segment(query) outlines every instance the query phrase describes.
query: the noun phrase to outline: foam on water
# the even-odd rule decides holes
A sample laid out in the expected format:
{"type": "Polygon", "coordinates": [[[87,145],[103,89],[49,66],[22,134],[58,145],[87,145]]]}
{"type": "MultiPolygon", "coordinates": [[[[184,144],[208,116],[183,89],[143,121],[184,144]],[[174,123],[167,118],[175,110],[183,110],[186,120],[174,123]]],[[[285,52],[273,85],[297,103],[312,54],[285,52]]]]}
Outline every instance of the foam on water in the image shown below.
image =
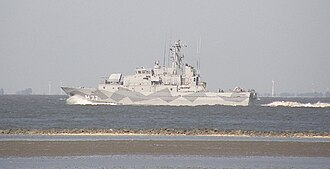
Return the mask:
{"type": "Polygon", "coordinates": [[[70,96],[66,101],[67,104],[72,105],[117,105],[114,103],[102,103],[92,102],[88,100],[85,98],[78,96],[74,95],[76,96],[70,96]]]}
{"type": "Polygon", "coordinates": [[[330,103],[323,103],[319,102],[315,103],[304,103],[288,101],[277,101],[267,104],[262,105],[262,106],[277,107],[281,106],[286,107],[299,107],[316,108],[323,108],[330,107],[330,103]]]}
{"type": "MultiPolygon", "coordinates": [[[[323,108],[330,107],[330,103],[324,103],[320,102],[314,103],[304,103],[289,101],[275,101],[273,102],[268,104],[264,104],[261,106],[276,107],[297,107],[316,108],[323,108]]],[[[70,96],[66,101],[67,104],[72,105],[118,105],[115,103],[109,103],[93,102],[84,98],[80,96],[74,95],[76,96],[70,96]]]]}

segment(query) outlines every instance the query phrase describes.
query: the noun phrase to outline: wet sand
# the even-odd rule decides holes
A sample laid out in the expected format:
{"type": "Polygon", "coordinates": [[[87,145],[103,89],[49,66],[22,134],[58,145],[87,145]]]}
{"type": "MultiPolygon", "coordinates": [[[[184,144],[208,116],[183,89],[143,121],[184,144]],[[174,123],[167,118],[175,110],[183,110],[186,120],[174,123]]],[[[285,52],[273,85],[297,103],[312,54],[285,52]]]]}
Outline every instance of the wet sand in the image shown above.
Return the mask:
{"type": "Polygon", "coordinates": [[[296,157],[330,157],[330,141],[316,141],[316,138],[328,139],[330,134],[326,132],[319,133],[315,132],[279,132],[230,130],[204,129],[175,129],[163,128],[161,129],[147,129],[143,130],[121,129],[54,129],[46,130],[24,129],[10,129],[0,130],[0,134],[4,136],[14,136],[13,138],[0,140],[0,157],[34,157],[47,156],[51,157],[60,156],[78,156],[111,155],[150,155],[154,156],[163,155],[196,156],[222,157],[237,156],[273,156],[296,157]],[[79,140],[38,140],[38,137],[33,140],[15,140],[16,136],[46,136],[52,137],[56,136],[71,136],[84,135],[94,137],[98,135],[119,136],[139,136],[139,139],[107,140],[79,140]],[[228,136],[278,138],[289,138],[283,141],[265,140],[180,140],[167,136],[177,136],[189,138],[191,136],[228,136]],[[168,140],[147,140],[148,136],[159,136],[171,138],[168,140]],[[292,141],[298,138],[307,138],[314,141],[292,141]],[[141,141],[141,137],[147,139],[141,141]]]}
{"type": "Polygon", "coordinates": [[[212,156],[216,157],[229,156],[273,156],[308,157],[330,157],[330,142],[291,142],[255,141],[180,141],[172,140],[168,141],[158,140],[107,140],[105,141],[0,141],[0,157],[27,157],[50,156],[82,156],[105,155],[183,155],[212,156]]]}

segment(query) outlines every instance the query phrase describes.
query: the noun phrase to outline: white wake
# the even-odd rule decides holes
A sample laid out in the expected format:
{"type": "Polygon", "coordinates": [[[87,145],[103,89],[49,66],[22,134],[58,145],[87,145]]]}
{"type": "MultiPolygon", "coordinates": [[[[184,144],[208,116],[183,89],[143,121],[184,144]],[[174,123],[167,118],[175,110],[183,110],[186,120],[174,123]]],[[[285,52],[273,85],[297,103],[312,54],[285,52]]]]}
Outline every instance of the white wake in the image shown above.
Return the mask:
{"type": "Polygon", "coordinates": [[[98,102],[93,102],[89,100],[86,99],[86,98],[79,96],[70,96],[66,101],[67,104],[72,105],[117,105],[114,103],[98,102]]]}
{"type": "Polygon", "coordinates": [[[277,101],[267,104],[262,105],[262,106],[277,107],[281,106],[284,107],[298,107],[315,108],[323,108],[330,107],[330,103],[323,103],[319,102],[315,103],[302,103],[298,102],[284,101],[277,101]]]}

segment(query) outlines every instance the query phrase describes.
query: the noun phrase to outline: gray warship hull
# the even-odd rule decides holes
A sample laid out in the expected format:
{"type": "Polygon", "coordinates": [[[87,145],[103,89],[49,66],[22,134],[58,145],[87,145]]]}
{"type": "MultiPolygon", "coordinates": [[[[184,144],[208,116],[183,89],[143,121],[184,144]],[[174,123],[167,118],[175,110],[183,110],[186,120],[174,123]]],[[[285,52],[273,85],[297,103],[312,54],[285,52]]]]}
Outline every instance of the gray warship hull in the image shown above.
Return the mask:
{"type": "Polygon", "coordinates": [[[73,98],[81,99],[85,103],[103,103],[129,105],[160,105],[183,106],[212,105],[230,105],[234,106],[238,105],[243,106],[247,106],[252,104],[256,97],[254,89],[245,91],[243,88],[237,87],[233,90],[225,91],[219,89],[217,92],[209,92],[206,88],[206,82],[202,81],[198,65],[197,63],[197,68],[186,63],[183,63],[184,55],[182,52],[182,48],[187,46],[184,46],[179,39],[170,49],[171,57],[167,59],[172,61],[171,63],[167,63],[167,67],[164,60],[163,66],[160,66],[159,61],[154,61],[155,64],[153,68],[149,68],[139,67],[135,69],[134,74],[130,75],[124,75],[120,73],[113,73],[106,79],[99,84],[97,88],[84,88],[62,87],[63,90],[70,96],[69,101],[73,101],[73,98]]]}
{"type": "MultiPolygon", "coordinates": [[[[242,106],[246,106],[253,105],[256,99],[253,92],[224,92],[220,93],[212,92],[188,92],[184,93],[172,92],[168,89],[164,89],[160,91],[150,93],[146,95],[139,92],[131,91],[124,88],[120,88],[114,92],[110,92],[105,90],[101,90],[93,88],[82,88],[62,87],[63,91],[64,91],[71,97],[76,97],[83,100],[88,101],[82,103],[91,104],[100,104],[123,105],[157,105],[180,106],[188,106],[211,105],[219,105],[242,106]]],[[[71,104],[81,104],[81,102],[75,102],[71,104]]]]}

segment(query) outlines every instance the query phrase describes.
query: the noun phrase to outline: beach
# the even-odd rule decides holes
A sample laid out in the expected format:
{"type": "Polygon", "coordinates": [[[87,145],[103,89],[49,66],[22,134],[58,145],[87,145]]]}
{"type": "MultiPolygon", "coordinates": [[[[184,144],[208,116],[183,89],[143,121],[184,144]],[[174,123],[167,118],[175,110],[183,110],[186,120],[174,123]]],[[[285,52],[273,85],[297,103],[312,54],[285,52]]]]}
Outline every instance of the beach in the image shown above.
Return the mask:
{"type": "Polygon", "coordinates": [[[0,135],[0,162],[3,168],[115,168],[179,168],[183,169],[200,168],[328,168],[330,156],[330,143],[329,138],[295,137],[259,137],[237,136],[188,136],[148,135],[135,135],[131,134],[123,135],[70,134],[60,135],[24,135],[0,135]]]}
{"type": "Polygon", "coordinates": [[[186,155],[209,156],[219,157],[222,156],[276,156],[311,157],[330,157],[330,142],[307,142],[285,141],[241,141],[237,140],[233,141],[229,140],[222,140],[218,141],[208,140],[154,140],[143,140],[133,139],[129,140],[126,139],[122,140],[80,140],[76,141],[64,140],[11,140],[0,141],[0,157],[22,157],[45,156],[82,156],[105,155],[186,155]]]}

